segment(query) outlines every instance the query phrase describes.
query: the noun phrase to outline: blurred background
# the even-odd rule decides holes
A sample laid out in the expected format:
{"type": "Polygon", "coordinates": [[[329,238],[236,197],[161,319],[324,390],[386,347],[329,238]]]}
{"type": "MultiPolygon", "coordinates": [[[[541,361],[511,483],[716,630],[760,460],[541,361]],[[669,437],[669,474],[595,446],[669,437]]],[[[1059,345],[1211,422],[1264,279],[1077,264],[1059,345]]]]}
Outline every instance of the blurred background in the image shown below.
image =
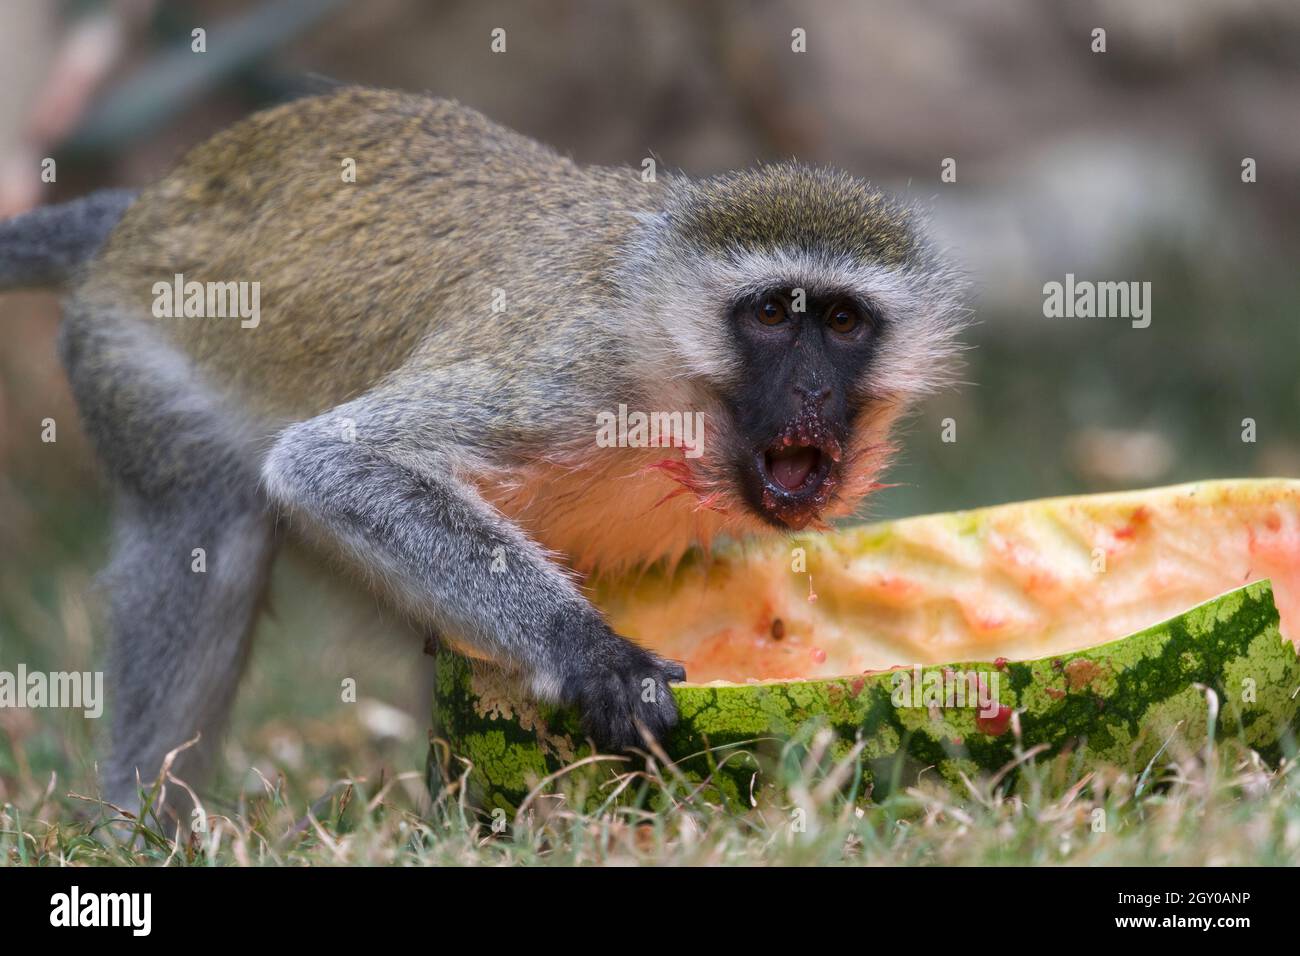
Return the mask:
{"type": "MultiPolygon", "coordinates": [[[[1300,5],[1293,0],[1076,0],[1066,5],[1027,0],[759,0],[703,3],[696,0],[321,0],[210,2],[4,0],[0,19],[0,217],[109,185],[142,185],[163,174],[183,151],[252,110],[344,81],[450,95],[585,162],[638,165],[645,155],[697,175],[791,157],[839,166],[930,207],[938,236],[972,276],[975,319],[962,387],[931,401],[911,422],[892,487],[871,501],[867,517],[889,517],[1036,497],[1233,476],[1300,476],[1300,236],[1300,5]],[[1152,325],[1139,330],[1124,319],[1045,319],[1043,283],[1078,279],[1151,282],[1152,325]],[[57,160],[57,182],[40,180],[43,158],[57,160]],[[506,30],[506,52],[491,52],[492,29],[506,30]],[[792,30],[806,31],[806,53],[791,52],[792,30]],[[206,53],[191,52],[193,29],[205,30],[206,53]],[[1242,441],[1242,419],[1256,421],[1256,442],[1242,441]],[[1254,159],[1258,181],[1242,182],[1244,159],[1254,159]],[[956,182],[941,181],[944,160],[955,160],[956,182]],[[940,440],[945,419],[955,422],[956,442],[940,440]],[[1095,28],[1105,29],[1105,53],[1093,52],[1095,28]]],[[[51,295],[0,296],[0,669],[91,669],[103,655],[94,573],[106,554],[106,500],[54,355],[58,305],[51,295]],[[57,443],[40,441],[44,418],[57,421],[57,443]]],[[[379,775],[421,766],[425,722],[407,678],[416,667],[409,644],[385,640],[372,615],[292,563],[281,565],[237,710],[229,763],[312,795],[340,773],[379,775]],[[358,680],[359,703],[339,704],[339,680],[358,680]]],[[[0,797],[93,787],[92,723],[68,712],[0,710],[0,797]]],[[[262,786],[255,775],[228,770],[224,793],[262,786]]]]}

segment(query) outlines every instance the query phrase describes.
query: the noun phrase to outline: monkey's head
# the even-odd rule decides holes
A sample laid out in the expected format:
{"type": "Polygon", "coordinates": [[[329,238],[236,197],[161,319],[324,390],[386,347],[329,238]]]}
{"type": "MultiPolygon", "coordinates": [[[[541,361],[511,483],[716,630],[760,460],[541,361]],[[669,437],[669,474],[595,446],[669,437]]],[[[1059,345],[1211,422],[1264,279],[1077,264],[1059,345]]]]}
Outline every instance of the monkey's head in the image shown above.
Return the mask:
{"type": "Polygon", "coordinates": [[[667,388],[706,412],[703,456],[685,459],[677,476],[705,505],[743,523],[796,529],[850,512],[874,486],[890,452],[889,434],[894,421],[918,396],[950,381],[960,313],[961,279],[921,237],[914,212],[864,182],[834,171],[786,163],[701,181],[670,180],[664,210],[647,218],[635,251],[645,269],[633,287],[634,316],[652,334],[644,341],[667,388]]]}

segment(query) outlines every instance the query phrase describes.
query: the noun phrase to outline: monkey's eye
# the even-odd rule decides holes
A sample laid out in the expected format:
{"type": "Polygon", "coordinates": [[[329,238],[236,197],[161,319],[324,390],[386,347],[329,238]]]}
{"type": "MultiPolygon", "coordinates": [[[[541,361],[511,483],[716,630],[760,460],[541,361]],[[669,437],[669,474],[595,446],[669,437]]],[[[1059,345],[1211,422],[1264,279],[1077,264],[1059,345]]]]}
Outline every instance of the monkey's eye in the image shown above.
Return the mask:
{"type": "Polygon", "coordinates": [[[780,324],[787,320],[787,311],[784,303],[778,296],[768,296],[760,301],[755,308],[755,318],[764,325],[775,326],[780,324]]]}
{"type": "Polygon", "coordinates": [[[827,312],[827,323],[834,332],[842,335],[846,335],[856,331],[863,321],[862,316],[858,308],[850,303],[837,303],[827,312]]]}

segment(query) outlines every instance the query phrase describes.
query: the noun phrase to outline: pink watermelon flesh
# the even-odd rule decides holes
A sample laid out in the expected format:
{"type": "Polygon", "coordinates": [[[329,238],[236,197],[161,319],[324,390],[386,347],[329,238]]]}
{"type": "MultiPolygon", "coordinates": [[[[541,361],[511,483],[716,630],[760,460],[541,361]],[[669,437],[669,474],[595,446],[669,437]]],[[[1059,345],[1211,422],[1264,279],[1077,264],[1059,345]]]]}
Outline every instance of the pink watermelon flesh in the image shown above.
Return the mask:
{"type": "Polygon", "coordinates": [[[832,677],[918,664],[1032,659],[1086,648],[1156,624],[1226,591],[1260,579],[1271,579],[1284,635],[1295,643],[1300,636],[1300,481],[1272,479],[1206,482],[1145,491],[1049,499],[729,546],[681,567],[608,583],[595,596],[618,632],[685,664],[692,683],[832,677]]]}

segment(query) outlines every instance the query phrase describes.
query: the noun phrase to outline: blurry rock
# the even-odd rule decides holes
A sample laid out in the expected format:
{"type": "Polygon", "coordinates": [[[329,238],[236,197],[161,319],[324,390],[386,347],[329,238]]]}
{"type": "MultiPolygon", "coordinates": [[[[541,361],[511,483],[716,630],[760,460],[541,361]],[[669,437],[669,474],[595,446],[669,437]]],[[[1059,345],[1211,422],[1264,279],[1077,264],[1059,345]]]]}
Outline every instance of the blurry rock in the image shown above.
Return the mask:
{"type": "Polygon", "coordinates": [[[280,767],[286,767],[292,770],[301,770],[304,764],[304,750],[302,738],[291,732],[284,730],[272,734],[266,743],[272,757],[280,767]]]}
{"type": "Polygon", "coordinates": [[[416,726],[414,720],[402,710],[372,699],[365,699],[358,702],[358,716],[365,729],[376,739],[409,740],[416,734],[416,726]]]}
{"type": "Polygon", "coordinates": [[[1171,470],[1176,456],[1175,449],[1165,437],[1153,431],[1112,429],[1096,427],[1088,427],[1079,431],[1070,442],[1070,460],[1079,474],[1091,483],[1126,487],[1158,481],[1171,470]]]}
{"type": "Polygon", "coordinates": [[[1271,443],[1261,448],[1256,469],[1258,474],[1282,477],[1300,477],[1300,445],[1284,441],[1271,443]]]}

